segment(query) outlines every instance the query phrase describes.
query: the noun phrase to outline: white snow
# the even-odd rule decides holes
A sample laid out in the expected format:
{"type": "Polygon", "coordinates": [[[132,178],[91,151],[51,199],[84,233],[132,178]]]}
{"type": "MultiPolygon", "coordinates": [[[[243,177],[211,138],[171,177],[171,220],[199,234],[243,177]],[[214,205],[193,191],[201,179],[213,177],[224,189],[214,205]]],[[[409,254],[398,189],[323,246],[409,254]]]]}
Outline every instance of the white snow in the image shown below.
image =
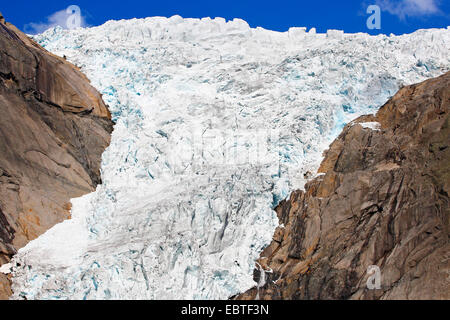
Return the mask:
{"type": "Polygon", "coordinates": [[[103,26],[69,31],[57,27],[35,37],[38,42],[53,53],[67,56],[69,60],[81,67],[109,105],[116,124],[111,144],[103,155],[102,170],[103,183],[94,193],[73,200],[72,219],[56,226],[21,250],[14,258],[13,298],[42,299],[225,299],[256,285],[252,278],[255,261],[263,248],[269,244],[279,220],[272,208],[292,190],[303,187],[305,171],[315,172],[322,157],[322,152],[348,122],[362,114],[375,112],[402,85],[414,83],[439,75],[449,70],[450,29],[421,30],[404,36],[372,36],[331,31],[325,35],[299,28],[282,33],[257,28],[252,30],[246,22],[238,19],[228,22],[220,18],[186,19],[176,16],[168,19],[160,17],[106,22],[103,26]]]}
{"type": "Polygon", "coordinates": [[[381,125],[380,123],[376,122],[365,122],[361,123],[357,123],[360,125],[364,128],[368,128],[375,131],[380,131],[381,125]]]}
{"type": "Polygon", "coordinates": [[[10,263],[6,263],[8,264],[4,264],[0,266],[0,273],[7,274],[11,273],[12,264],[10,263]]]}

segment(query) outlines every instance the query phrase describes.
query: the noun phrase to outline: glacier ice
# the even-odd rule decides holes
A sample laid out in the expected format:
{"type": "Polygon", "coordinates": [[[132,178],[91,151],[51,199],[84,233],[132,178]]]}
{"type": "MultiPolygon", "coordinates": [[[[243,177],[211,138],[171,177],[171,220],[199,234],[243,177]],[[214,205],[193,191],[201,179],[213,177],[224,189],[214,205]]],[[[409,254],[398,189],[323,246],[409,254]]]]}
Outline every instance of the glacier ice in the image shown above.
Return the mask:
{"type": "Polygon", "coordinates": [[[110,147],[105,151],[102,161],[102,183],[94,193],[73,200],[72,219],[57,225],[19,251],[13,259],[13,299],[224,299],[257,285],[252,278],[255,261],[264,247],[269,244],[278,222],[273,207],[294,189],[304,187],[304,172],[316,170],[324,150],[345,124],[362,114],[374,112],[402,86],[442,74],[450,69],[450,29],[420,30],[412,34],[399,36],[352,34],[334,31],[321,34],[301,28],[292,28],[284,33],[249,27],[245,21],[237,19],[226,22],[223,18],[186,19],[176,16],[171,18],[156,17],[108,22],[99,27],[64,30],[58,27],[36,36],[35,40],[51,52],[66,57],[83,71],[102,94],[116,122],[110,147]]]}

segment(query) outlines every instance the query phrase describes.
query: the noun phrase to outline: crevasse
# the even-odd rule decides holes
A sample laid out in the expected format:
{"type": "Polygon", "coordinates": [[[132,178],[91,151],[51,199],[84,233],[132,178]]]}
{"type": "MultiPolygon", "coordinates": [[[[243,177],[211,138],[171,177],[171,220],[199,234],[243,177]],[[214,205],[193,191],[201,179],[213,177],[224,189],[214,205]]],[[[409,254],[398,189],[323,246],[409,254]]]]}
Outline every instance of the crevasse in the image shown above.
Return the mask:
{"type": "Polygon", "coordinates": [[[450,70],[450,29],[421,30],[409,35],[397,36],[350,34],[334,31],[323,34],[307,33],[303,28],[293,28],[284,33],[252,28],[240,19],[227,22],[223,19],[186,19],[176,16],[168,19],[159,17],[108,22],[102,26],[71,31],[55,28],[35,37],[36,41],[55,54],[64,55],[87,75],[109,106],[116,123],[110,146],[102,157],[102,183],[95,192],[73,200],[72,219],[59,224],[18,252],[14,258],[13,299],[225,299],[256,285],[252,278],[255,261],[264,247],[269,244],[278,221],[272,208],[292,190],[303,187],[306,171],[316,171],[324,150],[345,124],[359,115],[374,112],[403,85],[421,81],[450,70]]]}

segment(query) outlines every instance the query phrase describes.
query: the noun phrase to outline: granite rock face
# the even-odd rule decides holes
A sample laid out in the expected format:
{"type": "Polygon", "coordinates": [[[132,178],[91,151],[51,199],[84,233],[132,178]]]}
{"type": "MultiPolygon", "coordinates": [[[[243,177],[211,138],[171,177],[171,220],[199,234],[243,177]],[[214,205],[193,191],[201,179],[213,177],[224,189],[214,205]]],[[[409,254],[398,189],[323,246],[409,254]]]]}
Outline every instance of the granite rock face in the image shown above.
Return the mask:
{"type": "Polygon", "coordinates": [[[450,299],[449,195],[450,191],[450,72],[443,76],[403,88],[374,115],[364,116],[348,124],[326,152],[319,171],[320,175],[306,184],[305,191],[296,191],[276,208],[281,226],[277,229],[272,242],[263,252],[254,273],[258,286],[236,298],[243,299],[450,299]],[[380,286],[368,290],[367,282],[376,285],[374,272],[367,272],[373,265],[378,266],[380,273],[380,286]]]}
{"type": "MultiPolygon", "coordinates": [[[[73,65],[58,57],[53,55],[32,41],[11,24],[6,23],[0,13],[0,224],[0,265],[6,263],[17,250],[40,235],[54,225],[70,217],[70,199],[89,193],[101,182],[100,171],[101,155],[109,143],[113,125],[110,114],[100,95],[89,83],[88,79],[73,65]]],[[[0,274],[0,298],[6,298],[10,293],[6,276],[0,274]]]]}

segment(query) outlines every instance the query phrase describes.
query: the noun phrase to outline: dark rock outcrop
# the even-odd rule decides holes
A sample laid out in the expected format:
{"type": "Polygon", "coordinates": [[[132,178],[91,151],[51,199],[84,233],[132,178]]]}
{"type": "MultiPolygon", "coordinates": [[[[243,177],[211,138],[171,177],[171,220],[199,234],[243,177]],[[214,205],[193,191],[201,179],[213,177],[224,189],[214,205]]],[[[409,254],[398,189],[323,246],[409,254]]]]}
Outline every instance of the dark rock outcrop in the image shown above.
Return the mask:
{"type": "Polygon", "coordinates": [[[374,115],[361,117],[348,125],[325,153],[325,157],[319,170],[322,175],[307,183],[305,190],[295,192],[275,209],[283,226],[278,228],[270,245],[263,252],[258,262],[262,266],[255,269],[255,281],[265,276],[265,284],[240,295],[237,299],[450,299],[449,197],[450,191],[450,72],[443,76],[403,88],[374,115]],[[381,278],[379,289],[368,290],[367,283],[372,274],[367,270],[372,264],[379,267],[381,278]],[[379,130],[371,125],[366,122],[376,122],[380,124],[379,130]],[[264,275],[259,271],[261,267],[265,270],[264,275]]]}
{"type": "MultiPolygon", "coordinates": [[[[90,85],[88,80],[75,66],[45,50],[1,17],[0,22],[0,265],[7,262],[16,251],[54,225],[70,217],[70,199],[81,196],[94,190],[101,181],[100,172],[101,155],[109,143],[113,125],[110,114],[99,93],[90,85]]],[[[10,292],[4,275],[0,275],[0,298],[6,298],[10,292]]]]}

